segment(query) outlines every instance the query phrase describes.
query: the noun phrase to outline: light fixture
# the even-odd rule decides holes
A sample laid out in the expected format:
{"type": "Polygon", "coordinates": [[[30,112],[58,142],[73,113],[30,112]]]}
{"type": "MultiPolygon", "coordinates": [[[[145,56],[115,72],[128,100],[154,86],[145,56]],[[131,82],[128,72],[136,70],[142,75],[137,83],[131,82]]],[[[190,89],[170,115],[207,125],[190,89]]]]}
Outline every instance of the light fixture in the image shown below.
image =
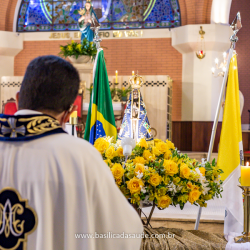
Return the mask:
{"type": "Polygon", "coordinates": [[[132,138],[126,137],[121,140],[121,145],[123,149],[123,155],[126,156],[130,156],[132,153],[132,151],[136,145],[136,143],[134,139],[132,138]]]}
{"type": "Polygon", "coordinates": [[[202,27],[201,25],[200,27],[199,34],[200,36],[197,43],[197,47],[196,54],[197,58],[202,59],[204,58],[206,54],[205,49],[205,43],[204,38],[205,32],[202,27]]]}
{"type": "Polygon", "coordinates": [[[222,61],[219,65],[219,60],[217,57],[215,60],[215,67],[212,67],[211,72],[212,70],[212,73],[215,77],[220,76],[224,77],[224,75],[226,71],[226,66],[227,62],[226,57],[227,59],[227,53],[225,52],[223,52],[223,63],[222,61]],[[221,70],[216,74],[214,73],[218,70],[221,70]]]}

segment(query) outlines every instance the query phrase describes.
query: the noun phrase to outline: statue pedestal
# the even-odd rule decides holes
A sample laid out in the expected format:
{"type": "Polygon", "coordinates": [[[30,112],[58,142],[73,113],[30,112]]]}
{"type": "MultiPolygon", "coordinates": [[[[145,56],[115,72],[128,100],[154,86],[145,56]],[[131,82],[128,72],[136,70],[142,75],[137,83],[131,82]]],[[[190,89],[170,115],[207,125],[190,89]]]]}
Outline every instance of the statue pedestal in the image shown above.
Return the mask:
{"type": "MultiPolygon", "coordinates": [[[[74,67],[78,70],[80,77],[81,81],[85,81],[86,83],[86,90],[87,88],[89,89],[91,84],[93,81],[93,68],[94,64],[90,63],[85,63],[81,64],[73,64],[74,67]]],[[[85,90],[85,95],[83,101],[85,103],[89,103],[90,99],[90,92],[85,90]]]]}

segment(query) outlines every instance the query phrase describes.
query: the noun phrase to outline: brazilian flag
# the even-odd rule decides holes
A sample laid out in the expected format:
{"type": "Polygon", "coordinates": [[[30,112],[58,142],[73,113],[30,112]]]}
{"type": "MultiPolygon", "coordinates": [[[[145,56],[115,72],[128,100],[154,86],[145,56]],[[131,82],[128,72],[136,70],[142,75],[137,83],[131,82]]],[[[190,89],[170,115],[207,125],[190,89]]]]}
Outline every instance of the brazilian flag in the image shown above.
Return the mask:
{"type": "Polygon", "coordinates": [[[93,88],[90,100],[85,131],[84,139],[89,141],[90,143],[94,144],[95,140],[101,137],[108,136],[112,137],[117,138],[117,130],[115,125],[115,121],[112,103],[112,101],[107,72],[104,57],[104,53],[102,49],[99,49],[97,54],[93,71],[94,78],[93,83],[93,88]]]}

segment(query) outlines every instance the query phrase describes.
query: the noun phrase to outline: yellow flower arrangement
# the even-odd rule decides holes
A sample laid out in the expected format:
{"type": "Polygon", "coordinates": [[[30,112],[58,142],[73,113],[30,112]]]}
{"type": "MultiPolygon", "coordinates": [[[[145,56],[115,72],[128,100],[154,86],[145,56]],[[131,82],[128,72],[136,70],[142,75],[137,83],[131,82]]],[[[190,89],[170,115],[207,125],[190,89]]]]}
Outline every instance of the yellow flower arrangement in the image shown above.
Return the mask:
{"type": "Polygon", "coordinates": [[[199,198],[201,194],[202,193],[197,190],[194,190],[189,193],[188,201],[192,204],[199,199],[199,198]]]}
{"type": "Polygon", "coordinates": [[[110,167],[114,166],[113,165],[113,164],[110,159],[107,159],[103,161],[110,167]]]}
{"type": "Polygon", "coordinates": [[[188,179],[190,174],[190,168],[186,165],[188,164],[182,163],[180,169],[180,176],[183,178],[188,179]]]}
{"type": "Polygon", "coordinates": [[[74,57],[77,59],[79,57],[85,55],[83,56],[88,56],[92,57],[92,60],[94,60],[96,56],[97,52],[97,50],[96,45],[91,42],[88,41],[87,38],[84,39],[80,42],[82,43],[75,42],[73,39],[69,44],[65,45],[61,45],[59,55],[60,55],[65,58],[73,56],[74,57]]]}
{"type": "Polygon", "coordinates": [[[124,174],[125,171],[121,165],[122,164],[115,163],[111,169],[111,171],[116,181],[117,180],[118,180],[122,178],[124,174]]]}
{"type": "Polygon", "coordinates": [[[133,163],[135,164],[138,163],[145,164],[145,159],[142,157],[135,157],[137,158],[133,159],[133,163]]]}
{"type": "Polygon", "coordinates": [[[175,148],[174,143],[170,142],[172,141],[166,140],[166,143],[169,149],[173,149],[174,151],[175,148]]]}
{"type": "Polygon", "coordinates": [[[169,159],[171,155],[171,150],[167,150],[167,152],[165,152],[164,157],[164,159],[169,159]]]}
{"type": "Polygon", "coordinates": [[[181,210],[187,202],[204,207],[206,206],[206,202],[221,194],[222,190],[221,186],[222,182],[218,179],[223,171],[217,167],[214,160],[212,163],[206,163],[205,167],[194,159],[190,159],[187,155],[179,153],[174,147],[174,144],[170,141],[162,142],[164,141],[155,138],[154,142],[148,143],[144,140],[140,140],[136,145],[126,162],[122,148],[119,143],[116,143],[111,140],[113,138],[98,138],[93,146],[101,153],[104,160],[109,167],[113,175],[117,185],[124,195],[131,203],[139,205],[141,201],[148,200],[152,201],[159,208],[163,209],[171,205],[178,205],[179,203],[181,210]],[[200,179],[200,172],[204,179],[200,179]],[[206,196],[202,193],[206,189],[206,196]],[[216,177],[216,183],[213,181],[216,177]]]}
{"type": "Polygon", "coordinates": [[[139,144],[140,147],[147,149],[148,147],[148,145],[145,139],[140,139],[139,144]]]}
{"type": "Polygon", "coordinates": [[[158,189],[157,192],[157,197],[164,196],[166,194],[167,190],[167,188],[163,187],[162,187],[158,189]]]}
{"type": "Polygon", "coordinates": [[[127,181],[127,186],[130,191],[131,194],[137,193],[141,191],[141,189],[144,185],[141,179],[139,179],[135,177],[134,176],[131,180],[127,181]]]}
{"type": "Polygon", "coordinates": [[[155,147],[159,142],[162,142],[162,140],[160,139],[154,139],[154,143],[155,147]]]}
{"type": "Polygon", "coordinates": [[[105,151],[109,146],[109,142],[103,138],[99,138],[95,141],[94,146],[102,155],[104,153],[105,151]]]}
{"type": "Polygon", "coordinates": [[[200,167],[199,169],[202,175],[205,176],[205,168],[204,167],[200,167]]]}
{"type": "Polygon", "coordinates": [[[149,182],[152,186],[158,186],[162,181],[162,177],[157,173],[153,173],[150,177],[149,182]]]}
{"type": "Polygon", "coordinates": [[[164,162],[163,165],[165,169],[167,175],[168,175],[172,176],[178,173],[178,170],[179,172],[178,166],[174,161],[170,160],[165,160],[164,158],[164,162]]]}
{"type": "Polygon", "coordinates": [[[82,46],[83,45],[79,44],[76,46],[76,49],[80,52],[81,52],[82,46]]]}
{"type": "Polygon", "coordinates": [[[156,147],[162,154],[167,152],[168,150],[169,149],[167,144],[163,142],[160,142],[156,144],[156,147]]]}
{"type": "Polygon", "coordinates": [[[147,163],[148,162],[151,160],[155,160],[155,155],[151,154],[152,153],[148,150],[144,150],[143,155],[143,156],[147,163]]]}
{"type": "Polygon", "coordinates": [[[160,197],[157,199],[158,207],[162,208],[162,209],[166,208],[172,203],[172,199],[167,195],[160,197]]]}
{"type": "Polygon", "coordinates": [[[136,163],[135,170],[134,169],[135,173],[139,173],[137,172],[141,173],[144,173],[145,168],[143,164],[139,163],[136,163]]]}
{"type": "Polygon", "coordinates": [[[157,147],[154,146],[152,149],[152,154],[155,154],[153,155],[158,156],[162,154],[161,151],[159,151],[157,147]]]}
{"type": "Polygon", "coordinates": [[[116,152],[114,147],[112,146],[111,146],[106,150],[105,155],[107,158],[112,160],[116,155],[116,152]]]}
{"type": "Polygon", "coordinates": [[[73,49],[72,45],[68,45],[68,49],[69,51],[73,51],[73,49]]]}
{"type": "Polygon", "coordinates": [[[123,149],[124,148],[120,147],[116,150],[116,155],[120,157],[121,157],[125,156],[123,154],[123,149]]]}

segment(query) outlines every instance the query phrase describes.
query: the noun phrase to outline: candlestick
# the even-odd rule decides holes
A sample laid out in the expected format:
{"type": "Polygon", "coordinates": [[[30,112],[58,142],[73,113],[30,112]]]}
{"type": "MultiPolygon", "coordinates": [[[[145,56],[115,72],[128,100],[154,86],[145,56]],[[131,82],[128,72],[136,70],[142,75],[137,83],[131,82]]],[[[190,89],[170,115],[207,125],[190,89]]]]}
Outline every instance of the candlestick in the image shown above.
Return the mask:
{"type": "MultiPolygon", "coordinates": [[[[237,243],[241,243],[250,242],[250,218],[249,214],[250,206],[250,186],[238,186],[243,190],[244,200],[244,206],[243,204],[244,210],[244,232],[241,233],[244,235],[239,236],[234,238],[236,244],[237,243]]],[[[242,182],[242,178],[241,176],[241,180],[242,182]]]]}
{"type": "Polygon", "coordinates": [[[116,69],[116,83],[118,83],[118,71],[116,69]]]}
{"type": "Polygon", "coordinates": [[[241,185],[244,186],[250,186],[250,170],[249,161],[248,163],[247,161],[246,166],[241,166],[241,185]]]}
{"type": "Polygon", "coordinates": [[[72,125],[77,125],[78,121],[77,116],[77,111],[76,111],[72,112],[72,114],[70,116],[70,118],[69,123],[72,125]]]}

